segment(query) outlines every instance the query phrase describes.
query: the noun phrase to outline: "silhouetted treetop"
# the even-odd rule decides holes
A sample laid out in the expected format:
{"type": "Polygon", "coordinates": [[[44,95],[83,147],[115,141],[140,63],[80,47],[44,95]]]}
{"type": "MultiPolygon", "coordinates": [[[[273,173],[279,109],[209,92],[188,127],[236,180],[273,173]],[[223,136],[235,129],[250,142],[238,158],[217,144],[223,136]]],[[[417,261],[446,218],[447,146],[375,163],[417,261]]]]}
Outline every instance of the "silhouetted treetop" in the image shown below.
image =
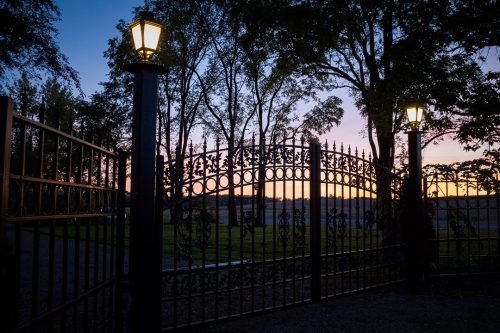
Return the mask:
{"type": "Polygon", "coordinates": [[[79,87],[77,72],[70,66],[67,59],[61,52],[56,42],[57,30],[54,24],[60,17],[60,12],[53,0],[26,0],[20,1],[0,0],[0,76],[2,80],[8,71],[22,70],[30,76],[36,75],[40,71],[46,71],[74,84],[79,87]]]}

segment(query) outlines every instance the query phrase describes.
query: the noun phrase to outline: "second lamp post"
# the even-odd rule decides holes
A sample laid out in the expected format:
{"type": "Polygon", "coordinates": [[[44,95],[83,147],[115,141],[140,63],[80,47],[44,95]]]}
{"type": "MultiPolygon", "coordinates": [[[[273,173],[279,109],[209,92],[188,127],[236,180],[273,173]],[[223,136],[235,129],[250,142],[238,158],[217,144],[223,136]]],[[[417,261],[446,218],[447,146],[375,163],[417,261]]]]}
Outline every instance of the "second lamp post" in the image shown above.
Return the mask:
{"type": "Polygon", "coordinates": [[[409,218],[403,223],[406,223],[407,237],[406,241],[408,250],[407,269],[408,280],[412,289],[416,289],[423,280],[424,256],[425,251],[422,247],[426,245],[424,239],[424,219],[425,215],[424,210],[422,183],[422,166],[421,143],[421,134],[423,133],[419,128],[424,109],[422,105],[415,103],[407,106],[406,111],[410,128],[408,132],[408,175],[409,173],[407,188],[407,211],[406,216],[409,218]]]}

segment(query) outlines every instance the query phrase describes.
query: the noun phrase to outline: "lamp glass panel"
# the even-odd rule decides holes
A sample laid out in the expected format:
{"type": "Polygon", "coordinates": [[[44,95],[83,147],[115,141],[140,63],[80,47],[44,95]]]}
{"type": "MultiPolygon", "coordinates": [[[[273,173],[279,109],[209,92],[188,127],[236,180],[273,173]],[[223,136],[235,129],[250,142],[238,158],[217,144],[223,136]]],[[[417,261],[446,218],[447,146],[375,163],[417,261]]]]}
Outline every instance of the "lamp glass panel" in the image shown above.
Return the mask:
{"type": "Polygon", "coordinates": [[[415,107],[410,107],[406,109],[407,113],[408,120],[411,124],[412,123],[416,121],[417,121],[417,108],[415,107]]]}
{"type": "Polygon", "coordinates": [[[161,31],[161,27],[157,25],[154,25],[146,21],[144,27],[144,46],[149,49],[156,50],[158,46],[158,43],[161,31]]]}
{"type": "Polygon", "coordinates": [[[142,42],[141,25],[139,21],[131,26],[132,36],[133,36],[134,46],[136,50],[140,49],[142,46],[142,42]]]}
{"type": "Polygon", "coordinates": [[[415,108],[417,109],[415,119],[416,122],[420,123],[422,118],[423,112],[423,108],[419,107],[415,108]]]}

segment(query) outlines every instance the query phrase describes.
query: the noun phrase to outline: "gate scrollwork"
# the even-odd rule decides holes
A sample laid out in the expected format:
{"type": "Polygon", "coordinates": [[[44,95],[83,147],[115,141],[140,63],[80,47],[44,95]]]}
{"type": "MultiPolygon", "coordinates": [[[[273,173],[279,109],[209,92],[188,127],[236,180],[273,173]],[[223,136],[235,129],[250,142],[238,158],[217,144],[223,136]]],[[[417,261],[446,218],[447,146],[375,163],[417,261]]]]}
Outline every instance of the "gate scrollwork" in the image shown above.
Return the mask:
{"type": "Polygon", "coordinates": [[[295,209],[293,219],[294,217],[294,250],[298,253],[305,249],[306,224],[305,209],[295,209]]]}
{"type": "Polygon", "coordinates": [[[283,209],[281,213],[279,214],[278,218],[279,224],[278,222],[279,235],[278,239],[281,243],[282,241],[283,246],[287,246],[286,245],[290,239],[289,230],[289,226],[290,214],[285,210],[287,209],[283,209]]]}

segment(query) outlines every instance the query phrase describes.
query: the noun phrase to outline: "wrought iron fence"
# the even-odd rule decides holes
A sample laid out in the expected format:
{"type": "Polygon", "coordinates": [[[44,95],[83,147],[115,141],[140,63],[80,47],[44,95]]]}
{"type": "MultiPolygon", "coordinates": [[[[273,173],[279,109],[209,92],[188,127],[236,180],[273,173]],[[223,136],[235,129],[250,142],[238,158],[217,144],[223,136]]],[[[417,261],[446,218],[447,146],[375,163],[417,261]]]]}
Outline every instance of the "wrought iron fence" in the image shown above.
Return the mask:
{"type": "Polygon", "coordinates": [[[102,142],[91,142],[83,134],[67,133],[44,124],[44,113],[39,114],[39,122],[15,112],[12,100],[6,97],[0,97],[0,125],[3,145],[1,154],[2,192],[0,231],[0,239],[2,243],[1,300],[2,305],[3,331],[78,332],[120,330],[121,320],[124,255],[124,221],[125,157],[101,147],[102,142]]]}
{"type": "MultiPolygon", "coordinates": [[[[208,150],[206,141],[197,153],[192,145],[186,157],[178,154],[174,160],[163,164],[161,156],[157,160],[157,190],[163,187],[165,196],[156,193],[155,218],[163,228],[162,318],[164,331],[300,304],[398,282],[404,279],[410,255],[403,239],[408,221],[404,181],[392,172],[377,165],[370,156],[351,148],[306,143],[294,139],[278,143],[256,143],[254,139],[245,146],[234,150],[222,148],[218,142],[213,150],[208,150]]],[[[36,121],[14,112],[11,99],[0,97],[0,135],[4,144],[0,146],[1,199],[0,206],[0,280],[1,330],[14,332],[123,331],[124,288],[127,241],[125,225],[126,156],[102,147],[103,142],[95,142],[83,133],[64,132],[44,124],[42,113],[36,121]]],[[[424,179],[425,211],[424,232],[418,232],[420,253],[434,274],[488,273],[500,271],[500,176],[491,172],[479,173],[435,172],[424,179]]]]}
{"type": "Polygon", "coordinates": [[[427,213],[427,222],[434,232],[428,246],[431,253],[430,269],[431,273],[440,275],[500,272],[500,175],[491,172],[481,173],[465,173],[457,172],[435,172],[427,176],[424,183],[427,213]]]}
{"type": "Polygon", "coordinates": [[[403,256],[398,219],[398,205],[401,180],[388,171],[377,167],[369,156],[350,149],[322,146],[318,144],[307,145],[302,141],[291,140],[286,142],[264,145],[253,142],[234,152],[216,145],[214,151],[208,151],[206,142],[201,153],[195,153],[192,147],[187,157],[177,156],[175,163],[166,164],[166,192],[168,200],[164,214],[163,326],[165,330],[289,306],[396,282],[401,280],[403,256]],[[387,188],[380,184],[383,176],[387,188]]]}

